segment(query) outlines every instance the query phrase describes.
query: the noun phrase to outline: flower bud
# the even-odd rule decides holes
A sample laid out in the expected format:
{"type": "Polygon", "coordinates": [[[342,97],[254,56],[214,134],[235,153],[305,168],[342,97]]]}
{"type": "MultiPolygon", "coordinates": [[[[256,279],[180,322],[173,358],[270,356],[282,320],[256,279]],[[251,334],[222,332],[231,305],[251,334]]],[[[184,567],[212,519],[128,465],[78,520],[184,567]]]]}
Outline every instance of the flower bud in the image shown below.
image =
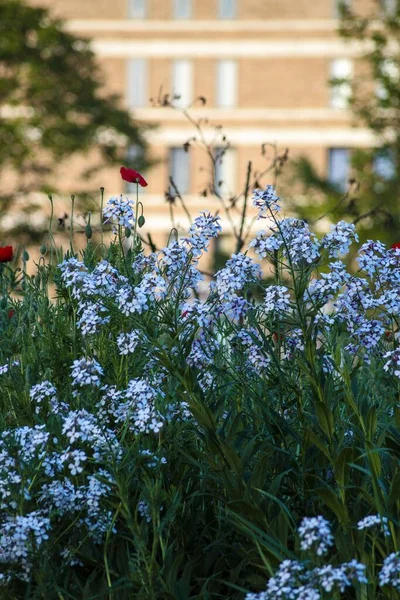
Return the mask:
{"type": "Polygon", "coordinates": [[[140,217],[139,215],[138,221],[138,225],[140,229],[145,223],[145,218],[142,214],[140,217]]]}
{"type": "Polygon", "coordinates": [[[87,239],[91,239],[93,234],[92,228],[90,224],[91,223],[88,223],[85,228],[85,232],[87,239]]]}

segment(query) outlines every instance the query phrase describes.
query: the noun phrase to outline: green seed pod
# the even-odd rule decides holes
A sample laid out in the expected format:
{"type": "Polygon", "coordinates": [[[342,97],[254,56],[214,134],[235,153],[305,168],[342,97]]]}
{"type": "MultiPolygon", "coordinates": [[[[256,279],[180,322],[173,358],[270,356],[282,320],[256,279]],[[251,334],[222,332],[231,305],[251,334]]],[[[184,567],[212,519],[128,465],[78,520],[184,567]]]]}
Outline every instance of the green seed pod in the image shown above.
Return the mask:
{"type": "Polygon", "coordinates": [[[85,232],[87,239],[91,239],[93,234],[92,228],[90,224],[91,223],[88,223],[85,228],[85,232]]]}
{"type": "Polygon", "coordinates": [[[138,219],[138,225],[140,229],[145,223],[145,218],[142,214],[138,219]]]}
{"type": "Polygon", "coordinates": [[[5,297],[4,296],[1,300],[0,305],[1,309],[5,309],[7,306],[7,298],[5,297]]]}
{"type": "Polygon", "coordinates": [[[40,273],[37,273],[35,276],[34,281],[36,286],[39,287],[41,282],[41,277],[40,273]]]}
{"type": "Polygon", "coordinates": [[[45,255],[47,251],[47,246],[44,244],[40,246],[40,253],[43,255],[45,255]]]}
{"type": "Polygon", "coordinates": [[[23,261],[25,262],[29,261],[30,256],[29,255],[29,254],[25,249],[22,256],[23,261]]]}
{"type": "Polygon", "coordinates": [[[132,233],[130,228],[125,228],[125,234],[126,238],[130,238],[131,234],[132,233]]]}

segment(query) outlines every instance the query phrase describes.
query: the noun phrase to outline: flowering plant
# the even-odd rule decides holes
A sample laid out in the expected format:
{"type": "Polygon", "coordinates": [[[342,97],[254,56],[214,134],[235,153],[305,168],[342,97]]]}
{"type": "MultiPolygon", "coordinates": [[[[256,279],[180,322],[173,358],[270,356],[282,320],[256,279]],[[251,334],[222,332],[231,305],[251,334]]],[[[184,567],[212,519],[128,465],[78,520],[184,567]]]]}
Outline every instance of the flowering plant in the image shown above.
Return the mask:
{"type": "Polygon", "coordinates": [[[136,224],[137,205],[124,198],[111,198],[102,216],[115,224],[114,237],[107,247],[90,237],[81,256],[71,250],[57,263],[41,261],[33,278],[24,271],[18,280],[10,269],[2,271],[1,285],[7,296],[0,306],[0,487],[1,593],[6,597],[90,597],[166,599],[207,597],[314,600],[349,598],[364,600],[395,598],[400,584],[398,483],[400,359],[397,339],[400,314],[399,273],[400,251],[371,240],[359,248],[357,273],[348,270],[342,258],[358,237],[353,225],[340,221],[321,240],[304,221],[285,216],[275,189],[255,193],[254,202],[264,225],[245,250],[234,253],[209,282],[198,263],[222,229],[220,219],[205,211],[198,216],[182,239],[173,239],[165,248],[146,254],[138,231],[128,248],[130,227],[136,224]],[[274,281],[264,275],[271,265],[274,281]],[[50,283],[57,289],[53,300],[50,283]]]}

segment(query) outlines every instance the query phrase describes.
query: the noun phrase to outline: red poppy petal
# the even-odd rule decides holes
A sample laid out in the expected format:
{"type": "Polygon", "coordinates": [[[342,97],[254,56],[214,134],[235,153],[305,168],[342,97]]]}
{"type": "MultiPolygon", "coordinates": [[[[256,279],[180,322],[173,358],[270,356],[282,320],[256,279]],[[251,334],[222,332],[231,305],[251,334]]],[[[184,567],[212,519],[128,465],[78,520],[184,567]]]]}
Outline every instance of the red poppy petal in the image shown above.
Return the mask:
{"type": "Polygon", "coordinates": [[[393,249],[399,249],[400,247],[400,242],[398,242],[394,244],[390,247],[393,249]]]}
{"type": "Polygon", "coordinates": [[[146,187],[148,184],[144,177],[138,172],[132,169],[127,168],[125,167],[121,167],[120,172],[122,179],[130,183],[137,183],[143,187],[146,187]]]}
{"type": "Polygon", "coordinates": [[[8,262],[12,260],[13,256],[13,250],[12,246],[3,246],[5,247],[0,247],[0,262],[8,262]]]}

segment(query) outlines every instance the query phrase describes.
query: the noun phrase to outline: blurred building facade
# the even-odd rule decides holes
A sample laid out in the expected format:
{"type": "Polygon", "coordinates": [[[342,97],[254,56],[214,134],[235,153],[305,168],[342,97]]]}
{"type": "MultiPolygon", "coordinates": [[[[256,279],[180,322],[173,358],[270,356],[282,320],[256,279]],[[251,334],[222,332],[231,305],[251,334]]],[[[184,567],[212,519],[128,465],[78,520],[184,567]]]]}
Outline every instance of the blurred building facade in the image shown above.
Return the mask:
{"type": "MultiPolygon", "coordinates": [[[[354,127],[347,107],[349,86],[343,83],[332,88],[328,80],[353,76],[360,46],[346,43],[337,34],[339,0],[30,0],[31,4],[49,7],[53,15],[64,18],[69,32],[90,38],[104,73],[107,90],[119,94],[136,119],[159,126],[148,133],[152,154],[158,162],[148,174],[149,185],[145,192],[147,216],[151,217],[151,229],[160,231],[169,228],[169,209],[164,199],[171,175],[194,213],[211,205],[201,195],[210,177],[210,164],[202,148],[192,143],[187,153],[183,144],[197,132],[181,111],[157,105],[164,93],[180,95],[175,103],[178,108],[191,106],[189,113],[194,120],[206,118],[201,127],[207,140],[214,139],[216,126],[222,126],[231,148],[225,153],[218,178],[224,181],[222,193],[228,196],[239,192],[244,184],[247,162],[251,160],[255,169],[263,171],[272,155],[272,148],[267,146],[267,157],[261,155],[262,144],[276,144],[279,149],[289,148],[291,157],[305,155],[312,159],[318,170],[340,186],[346,185],[351,148],[371,145],[373,141],[368,130],[354,127]],[[207,98],[206,106],[194,100],[199,97],[207,98]]],[[[110,195],[123,192],[123,184],[116,173],[106,174],[103,183],[110,195]]],[[[351,0],[354,8],[365,12],[373,0],[351,0]]],[[[135,147],[129,150],[134,157],[135,147]]]]}

